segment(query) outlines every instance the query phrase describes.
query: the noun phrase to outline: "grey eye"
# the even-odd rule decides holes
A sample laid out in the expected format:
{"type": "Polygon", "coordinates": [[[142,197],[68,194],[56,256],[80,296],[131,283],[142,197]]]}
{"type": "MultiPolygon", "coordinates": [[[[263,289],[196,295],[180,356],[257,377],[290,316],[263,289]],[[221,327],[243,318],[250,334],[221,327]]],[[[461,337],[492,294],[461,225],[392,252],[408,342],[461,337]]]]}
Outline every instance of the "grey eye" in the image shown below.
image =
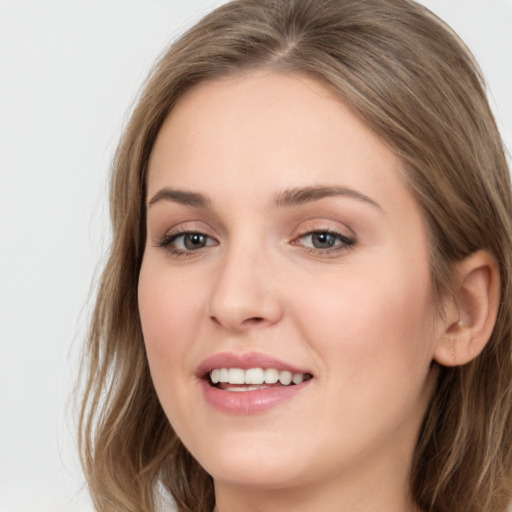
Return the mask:
{"type": "Polygon", "coordinates": [[[205,234],[198,232],[186,232],[169,235],[166,235],[160,243],[160,247],[166,248],[172,254],[190,253],[211,246],[216,245],[216,240],[205,234]]]}
{"type": "Polygon", "coordinates": [[[305,234],[299,238],[300,244],[307,249],[325,253],[346,248],[354,244],[355,240],[340,233],[328,231],[312,231],[305,234]]]}
{"type": "Polygon", "coordinates": [[[311,243],[314,248],[321,249],[327,249],[333,247],[339,239],[339,236],[333,234],[328,232],[316,232],[311,234],[311,243]]]}
{"type": "Polygon", "coordinates": [[[182,242],[185,249],[190,250],[196,250],[205,247],[207,244],[207,236],[200,233],[190,233],[182,235],[182,242]]]}

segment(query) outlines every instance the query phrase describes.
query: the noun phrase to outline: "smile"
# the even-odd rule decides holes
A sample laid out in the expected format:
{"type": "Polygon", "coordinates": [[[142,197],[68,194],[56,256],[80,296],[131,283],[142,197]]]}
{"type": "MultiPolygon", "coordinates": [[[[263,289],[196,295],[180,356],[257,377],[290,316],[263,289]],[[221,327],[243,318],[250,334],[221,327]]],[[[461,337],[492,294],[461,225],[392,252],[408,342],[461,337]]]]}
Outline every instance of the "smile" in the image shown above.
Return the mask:
{"type": "Polygon", "coordinates": [[[223,413],[238,414],[251,414],[265,411],[291,400],[309,386],[314,379],[313,374],[268,355],[257,353],[236,354],[232,353],[221,353],[207,359],[200,364],[196,372],[197,377],[202,389],[202,394],[207,403],[223,413]]]}
{"type": "Polygon", "coordinates": [[[242,391],[253,391],[276,386],[286,386],[297,385],[311,378],[311,374],[298,372],[294,373],[287,370],[281,370],[274,368],[262,368],[257,367],[248,369],[234,368],[216,368],[210,371],[208,375],[211,384],[216,386],[220,389],[237,392],[242,391]]]}

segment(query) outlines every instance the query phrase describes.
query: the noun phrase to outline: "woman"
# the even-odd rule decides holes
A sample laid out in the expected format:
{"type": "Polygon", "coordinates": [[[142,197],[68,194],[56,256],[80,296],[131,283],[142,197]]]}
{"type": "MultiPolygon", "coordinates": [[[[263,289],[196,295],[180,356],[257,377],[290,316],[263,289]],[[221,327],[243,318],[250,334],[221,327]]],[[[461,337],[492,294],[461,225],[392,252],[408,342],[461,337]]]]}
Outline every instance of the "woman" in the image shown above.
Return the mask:
{"type": "Polygon", "coordinates": [[[215,10],[175,43],[163,57],[147,83],[118,148],[111,187],[112,247],[100,288],[89,339],[88,382],[81,420],[82,456],[97,510],[155,510],[160,496],[171,495],[180,511],[282,511],[505,511],[511,496],[511,302],[510,298],[511,210],[510,184],[503,149],[474,60],[459,39],[430,12],[409,0],[239,0],[215,10]]]}

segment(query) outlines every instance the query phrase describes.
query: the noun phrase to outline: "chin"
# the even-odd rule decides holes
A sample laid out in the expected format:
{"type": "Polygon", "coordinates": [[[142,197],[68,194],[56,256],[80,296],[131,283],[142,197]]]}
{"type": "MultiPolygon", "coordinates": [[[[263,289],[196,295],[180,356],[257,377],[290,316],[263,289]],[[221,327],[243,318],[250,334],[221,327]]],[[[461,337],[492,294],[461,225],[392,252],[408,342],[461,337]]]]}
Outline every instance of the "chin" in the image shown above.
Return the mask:
{"type": "Polygon", "coordinates": [[[215,461],[210,471],[207,469],[208,473],[213,477],[214,481],[235,486],[257,489],[272,489],[292,487],[301,483],[300,473],[297,468],[287,467],[277,461],[267,461],[263,464],[258,461],[245,459],[236,461],[215,461]]]}
{"type": "Polygon", "coordinates": [[[300,475],[308,473],[311,467],[305,463],[304,447],[289,445],[284,445],[282,441],[269,439],[275,437],[265,432],[258,440],[258,436],[248,436],[243,441],[240,435],[234,439],[217,442],[205,453],[197,453],[193,455],[215,481],[248,487],[263,488],[287,487],[301,480],[300,475]]]}

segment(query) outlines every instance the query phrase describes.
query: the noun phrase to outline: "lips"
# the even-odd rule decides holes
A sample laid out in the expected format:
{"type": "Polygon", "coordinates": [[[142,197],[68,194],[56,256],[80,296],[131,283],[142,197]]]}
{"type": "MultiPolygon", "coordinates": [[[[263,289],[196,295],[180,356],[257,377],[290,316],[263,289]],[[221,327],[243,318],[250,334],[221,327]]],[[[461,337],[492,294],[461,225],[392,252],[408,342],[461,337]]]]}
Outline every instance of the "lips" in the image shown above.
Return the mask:
{"type": "Polygon", "coordinates": [[[207,359],[200,364],[195,374],[200,380],[204,397],[209,404],[224,412],[237,413],[250,413],[262,411],[270,408],[290,399],[309,384],[313,377],[311,372],[301,369],[272,357],[258,353],[235,354],[231,353],[221,353],[207,359]]]}
{"type": "Polygon", "coordinates": [[[244,370],[257,367],[266,368],[275,368],[281,371],[286,370],[295,373],[309,373],[307,370],[299,368],[276,358],[264,354],[253,352],[241,354],[227,353],[220,353],[206,359],[198,367],[196,373],[196,377],[203,377],[215,368],[239,368],[244,370]]]}

